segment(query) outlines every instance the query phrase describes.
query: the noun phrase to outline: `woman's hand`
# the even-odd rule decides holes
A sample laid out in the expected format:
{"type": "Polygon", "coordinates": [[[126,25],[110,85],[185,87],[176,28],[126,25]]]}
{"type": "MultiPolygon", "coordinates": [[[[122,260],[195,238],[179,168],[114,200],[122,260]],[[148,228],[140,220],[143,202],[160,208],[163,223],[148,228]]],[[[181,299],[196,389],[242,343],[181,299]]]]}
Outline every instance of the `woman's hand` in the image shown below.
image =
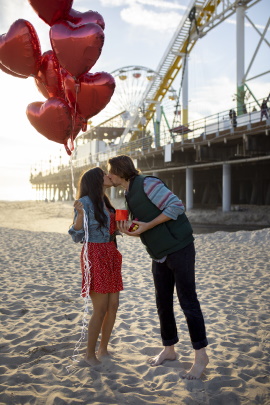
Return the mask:
{"type": "Polygon", "coordinates": [[[75,210],[76,208],[77,214],[76,219],[73,225],[73,228],[76,230],[80,230],[83,228],[84,214],[83,205],[81,201],[77,200],[75,200],[74,205],[73,203],[75,210]]]}
{"type": "Polygon", "coordinates": [[[78,214],[79,215],[83,215],[83,205],[81,201],[77,200],[75,200],[74,204],[74,208],[77,210],[78,214]]]}

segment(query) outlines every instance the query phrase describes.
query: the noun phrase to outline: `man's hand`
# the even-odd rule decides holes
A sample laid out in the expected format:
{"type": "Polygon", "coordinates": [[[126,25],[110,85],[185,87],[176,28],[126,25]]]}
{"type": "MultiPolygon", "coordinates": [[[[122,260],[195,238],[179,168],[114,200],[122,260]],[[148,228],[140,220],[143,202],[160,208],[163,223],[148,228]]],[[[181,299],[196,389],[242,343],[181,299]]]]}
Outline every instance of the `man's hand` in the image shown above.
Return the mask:
{"type": "Polygon", "coordinates": [[[132,222],[133,224],[137,224],[139,226],[137,230],[129,232],[128,230],[130,226],[130,223],[127,221],[117,221],[117,225],[120,232],[124,233],[130,236],[138,236],[142,233],[149,229],[148,223],[144,222],[138,221],[133,220],[132,222]]]}

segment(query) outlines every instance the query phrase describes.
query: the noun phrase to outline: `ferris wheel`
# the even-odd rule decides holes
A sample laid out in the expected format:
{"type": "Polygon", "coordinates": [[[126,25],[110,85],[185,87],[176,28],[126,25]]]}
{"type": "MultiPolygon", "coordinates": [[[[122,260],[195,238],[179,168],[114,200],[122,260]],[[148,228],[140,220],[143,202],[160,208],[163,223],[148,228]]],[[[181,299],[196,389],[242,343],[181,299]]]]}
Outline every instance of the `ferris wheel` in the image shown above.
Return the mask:
{"type": "MultiPolygon", "coordinates": [[[[97,125],[119,114],[120,114],[124,125],[136,113],[141,102],[142,102],[143,96],[147,87],[155,78],[158,73],[151,69],[144,66],[126,66],[115,70],[110,74],[114,77],[116,85],[115,91],[108,105],[95,117],[91,119],[94,125],[97,125]]],[[[176,91],[172,88],[168,90],[168,95],[164,101],[164,108],[170,116],[174,108],[175,102],[173,101],[177,99],[176,91]]]]}

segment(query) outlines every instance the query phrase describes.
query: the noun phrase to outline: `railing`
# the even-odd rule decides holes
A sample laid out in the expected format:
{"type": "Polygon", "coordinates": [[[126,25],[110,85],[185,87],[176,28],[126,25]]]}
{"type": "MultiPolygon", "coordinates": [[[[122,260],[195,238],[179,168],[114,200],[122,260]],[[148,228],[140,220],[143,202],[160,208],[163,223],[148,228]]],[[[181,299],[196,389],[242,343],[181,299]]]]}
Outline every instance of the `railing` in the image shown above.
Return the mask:
{"type": "MultiPolygon", "coordinates": [[[[184,147],[186,142],[191,140],[196,141],[201,135],[203,143],[207,136],[214,133],[216,137],[220,136],[220,131],[229,130],[233,134],[235,127],[233,122],[229,116],[229,110],[227,110],[222,112],[197,120],[191,122],[183,128],[182,132],[178,133],[168,133],[168,131],[161,133],[158,142],[154,134],[143,137],[134,141],[110,146],[107,146],[107,149],[80,159],[73,159],[72,162],[73,166],[78,168],[89,165],[97,165],[100,163],[107,162],[109,158],[113,157],[120,154],[128,154],[132,156],[154,152],[162,148],[169,143],[181,143],[184,147]],[[188,127],[188,131],[184,130],[188,127]],[[157,148],[157,144],[161,145],[157,148]]],[[[236,127],[247,126],[247,130],[253,123],[260,122],[262,112],[254,110],[255,105],[257,108],[257,103],[253,102],[246,105],[247,113],[236,117],[236,127]]],[[[44,176],[55,173],[68,168],[68,165],[51,165],[50,169],[44,170],[39,170],[38,174],[44,176]]],[[[259,100],[260,105],[262,100],[259,100]]],[[[37,176],[32,174],[33,177],[37,176]]]]}

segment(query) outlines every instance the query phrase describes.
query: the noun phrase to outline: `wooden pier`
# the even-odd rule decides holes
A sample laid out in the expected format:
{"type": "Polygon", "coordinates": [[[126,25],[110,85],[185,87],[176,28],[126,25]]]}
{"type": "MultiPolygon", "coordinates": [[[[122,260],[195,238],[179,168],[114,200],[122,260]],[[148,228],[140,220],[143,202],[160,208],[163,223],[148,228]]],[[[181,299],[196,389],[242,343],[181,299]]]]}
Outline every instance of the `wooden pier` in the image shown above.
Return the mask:
{"type": "MultiPolygon", "coordinates": [[[[127,154],[137,161],[137,166],[144,174],[155,175],[161,178],[185,203],[187,210],[197,207],[213,207],[222,206],[224,211],[230,210],[230,205],[253,204],[270,205],[270,118],[260,121],[260,112],[256,111],[237,117],[237,126],[229,120],[217,115],[212,121],[198,122],[171,130],[170,136],[157,143],[154,136],[143,136],[145,133],[137,134],[136,140],[118,145],[112,145],[102,152],[90,153],[81,159],[75,151],[72,162],[75,188],[82,172],[92,167],[98,166],[107,171],[107,162],[110,157],[122,154],[127,154]]],[[[38,193],[39,199],[58,200],[73,200],[71,167],[63,164],[57,171],[41,172],[35,174],[31,173],[30,181],[38,193]]],[[[109,128],[100,126],[83,135],[87,139],[108,139],[109,128]]],[[[123,190],[111,188],[111,198],[123,195],[123,190]]],[[[118,128],[113,128],[115,134],[119,134],[118,128]]]]}

